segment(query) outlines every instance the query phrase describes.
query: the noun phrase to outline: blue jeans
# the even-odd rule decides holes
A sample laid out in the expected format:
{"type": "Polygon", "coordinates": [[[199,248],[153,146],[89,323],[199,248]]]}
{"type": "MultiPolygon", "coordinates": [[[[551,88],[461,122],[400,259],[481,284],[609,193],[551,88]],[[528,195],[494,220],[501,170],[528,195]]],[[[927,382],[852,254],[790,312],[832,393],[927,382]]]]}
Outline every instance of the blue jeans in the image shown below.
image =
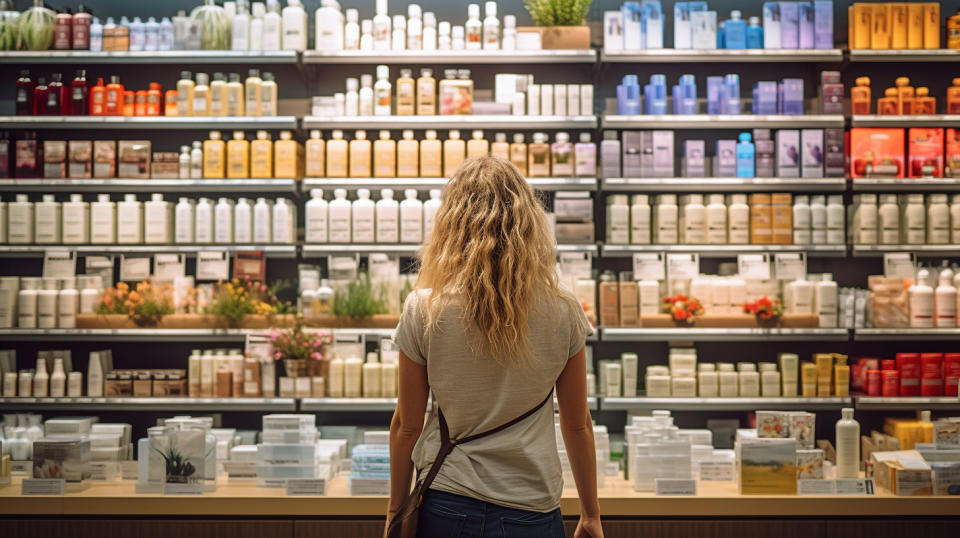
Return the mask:
{"type": "Polygon", "coordinates": [[[420,507],[417,538],[564,538],[565,534],[560,509],[543,513],[507,508],[479,500],[435,490],[428,490],[420,507]]]}

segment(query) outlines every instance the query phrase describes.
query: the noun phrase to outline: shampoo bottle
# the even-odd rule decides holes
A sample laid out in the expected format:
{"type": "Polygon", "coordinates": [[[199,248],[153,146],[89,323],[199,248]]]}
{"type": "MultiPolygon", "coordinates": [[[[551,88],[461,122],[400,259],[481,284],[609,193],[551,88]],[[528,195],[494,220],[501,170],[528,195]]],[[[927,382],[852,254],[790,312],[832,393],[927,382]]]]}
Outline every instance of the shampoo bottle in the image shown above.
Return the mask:
{"type": "Polygon", "coordinates": [[[352,217],[352,205],[346,198],[347,191],[344,189],[336,189],[334,192],[335,199],[330,202],[328,206],[329,220],[329,241],[332,243],[350,243],[352,235],[351,231],[352,217]]]}
{"type": "Polygon", "coordinates": [[[419,144],[414,138],[414,134],[412,130],[404,130],[402,133],[402,139],[397,144],[397,177],[416,177],[419,172],[419,144]]]}
{"type": "Polygon", "coordinates": [[[357,198],[352,205],[352,215],[353,243],[374,243],[375,229],[374,222],[375,204],[370,198],[370,191],[367,189],[359,189],[357,192],[357,198]]]}
{"type": "Polygon", "coordinates": [[[400,204],[400,242],[406,244],[419,244],[423,240],[424,216],[424,205],[417,197],[417,191],[414,189],[408,189],[404,192],[405,198],[400,204]]]}
{"type": "Polygon", "coordinates": [[[308,243],[326,243],[328,238],[328,203],[323,197],[323,189],[312,189],[310,192],[311,198],[306,204],[306,218],[305,241],[308,243]]]}
{"type": "Polygon", "coordinates": [[[842,418],[836,423],[836,451],[837,463],[836,470],[838,479],[852,479],[859,478],[860,462],[860,425],[854,418],[854,408],[842,408],[842,418]]]}
{"type": "Polygon", "coordinates": [[[375,234],[377,243],[397,243],[399,238],[399,205],[397,201],[392,198],[394,194],[392,189],[382,189],[380,193],[382,198],[376,202],[376,224],[375,234]]]}

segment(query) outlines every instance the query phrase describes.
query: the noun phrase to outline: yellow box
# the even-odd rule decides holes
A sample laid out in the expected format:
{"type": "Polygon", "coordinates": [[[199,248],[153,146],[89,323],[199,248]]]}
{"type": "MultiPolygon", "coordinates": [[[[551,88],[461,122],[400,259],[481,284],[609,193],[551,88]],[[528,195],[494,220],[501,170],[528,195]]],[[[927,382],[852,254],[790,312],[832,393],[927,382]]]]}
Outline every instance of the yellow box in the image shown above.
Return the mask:
{"type": "Polygon", "coordinates": [[[907,49],[920,49],[924,48],[924,14],[923,5],[918,3],[912,3],[907,5],[907,49]]]}
{"type": "Polygon", "coordinates": [[[826,397],[831,396],[833,368],[833,356],[830,354],[815,354],[814,359],[816,367],[817,379],[817,396],[822,397],[826,397]]]}
{"type": "Polygon", "coordinates": [[[874,4],[858,3],[853,4],[853,31],[854,39],[850,46],[854,49],[867,49],[871,48],[872,17],[874,4]]]}
{"type": "Polygon", "coordinates": [[[885,50],[890,48],[890,4],[874,4],[872,12],[870,48],[876,50],[885,50]]]}
{"type": "Polygon", "coordinates": [[[900,3],[890,4],[890,43],[891,49],[900,50],[907,48],[907,17],[908,13],[907,4],[900,3]]]}
{"type": "Polygon", "coordinates": [[[923,3],[923,21],[924,49],[940,49],[941,36],[940,7],[939,3],[923,3]]]}

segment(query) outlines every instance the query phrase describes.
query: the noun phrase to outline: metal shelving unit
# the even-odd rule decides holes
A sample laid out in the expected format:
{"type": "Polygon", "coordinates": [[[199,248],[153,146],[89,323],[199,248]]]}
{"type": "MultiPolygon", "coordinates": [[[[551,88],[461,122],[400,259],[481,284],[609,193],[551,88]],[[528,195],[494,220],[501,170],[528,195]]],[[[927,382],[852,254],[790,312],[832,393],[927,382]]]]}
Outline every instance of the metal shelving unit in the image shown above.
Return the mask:
{"type": "Polygon", "coordinates": [[[840,63],[843,59],[843,49],[740,49],[736,50],[728,49],[702,50],[667,48],[617,52],[613,53],[601,52],[601,63],[691,63],[698,62],[721,63],[840,63]]]}
{"type": "Polygon", "coordinates": [[[575,64],[596,63],[597,54],[595,50],[480,50],[474,51],[458,50],[410,51],[340,51],[330,52],[309,50],[304,52],[302,58],[303,64],[523,64],[575,64]]]}
{"type": "Polygon", "coordinates": [[[952,178],[932,178],[898,179],[856,178],[851,181],[852,191],[875,192],[891,192],[895,193],[908,192],[955,192],[960,191],[960,179],[952,178]]]}
{"type": "Polygon", "coordinates": [[[142,117],[108,116],[0,116],[0,129],[66,129],[107,130],[192,129],[196,130],[257,129],[297,129],[297,116],[259,117],[238,116],[234,117],[199,117],[156,116],[142,117]]]}
{"type": "Polygon", "coordinates": [[[880,397],[859,396],[855,397],[855,407],[860,410],[893,411],[932,410],[945,411],[960,411],[960,398],[956,397],[880,397]]]}
{"type": "Polygon", "coordinates": [[[393,116],[362,116],[348,117],[305,116],[302,123],[304,129],[467,129],[478,128],[521,130],[528,129],[596,129],[598,122],[596,116],[549,116],[515,115],[473,115],[393,116]]]}
{"type": "Polygon", "coordinates": [[[602,190],[633,192],[746,192],[842,192],[846,186],[846,178],[677,178],[603,178],[601,184],[602,190]]]}
{"type": "Polygon", "coordinates": [[[393,412],[397,404],[397,398],[303,398],[300,402],[299,411],[304,412],[393,412]]]}
{"type": "Polygon", "coordinates": [[[570,253],[574,252],[589,253],[595,256],[599,254],[599,247],[595,244],[561,244],[556,247],[558,253],[566,252],[570,253]]]}
{"type": "Polygon", "coordinates": [[[702,342],[761,342],[832,341],[849,341],[849,331],[845,329],[780,329],[742,328],[601,328],[600,340],[604,342],[664,342],[679,341],[702,342]]]}
{"type": "Polygon", "coordinates": [[[262,192],[281,193],[297,193],[297,180],[290,179],[117,179],[0,179],[0,192],[42,192],[47,193],[53,191],[72,192],[154,192],[161,191],[166,193],[185,192],[258,193],[262,192]]]}
{"type": "Polygon", "coordinates": [[[842,115],[754,115],[750,114],[734,115],[605,115],[602,120],[603,129],[627,128],[686,129],[749,129],[761,127],[766,128],[843,128],[845,119],[842,115]]]}
{"type": "Polygon", "coordinates": [[[261,330],[233,329],[172,329],[147,328],[143,329],[0,329],[0,341],[91,342],[109,341],[114,342],[165,342],[173,339],[183,342],[225,342],[242,343],[250,332],[265,332],[261,330]]]}
{"type": "Polygon", "coordinates": [[[854,62],[954,62],[960,61],[960,50],[952,49],[927,49],[905,50],[884,50],[854,49],[849,51],[849,61],[854,62]]]}
{"type": "Polygon", "coordinates": [[[852,402],[850,397],[759,397],[755,398],[745,397],[714,397],[678,398],[666,397],[662,398],[642,397],[603,397],[600,403],[602,411],[645,411],[657,409],[665,409],[673,411],[754,411],[759,409],[768,410],[809,411],[838,411],[842,408],[851,406],[852,402]]]}
{"type": "Polygon", "coordinates": [[[154,397],[135,398],[129,397],[103,398],[36,398],[27,398],[0,398],[0,409],[30,411],[72,411],[79,412],[102,411],[116,411],[215,412],[294,412],[298,408],[295,398],[228,398],[154,397]]]}
{"type": "Polygon", "coordinates": [[[960,115],[934,114],[936,115],[852,115],[852,127],[960,127],[960,115]]]}
{"type": "Polygon", "coordinates": [[[416,255],[420,245],[400,244],[309,244],[302,246],[302,253],[304,257],[313,257],[334,255],[357,254],[363,255],[373,253],[378,253],[393,254],[401,256],[408,257],[416,255]]]}
{"type": "Polygon", "coordinates": [[[843,257],[846,253],[846,245],[662,245],[658,244],[640,245],[612,245],[604,244],[601,249],[601,256],[606,257],[632,257],[633,253],[646,252],[689,253],[698,253],[701,258],[736,258],[737,254],[752,253],[770,253],[805,252],[808,257],[826,258],[843,257]]]}
{"type": "Polygon", "coordinates": [[[951,341],[960,340],[960,329],[952,328],[856,328],[853,333],[854,341],[951,341]]]}
{"type": "Polygon", "coordinates": [[[149,254],[164,253],[194,255],[203,251],[225,251],[232,253],[239,251],[257,251],[262,252],[264,257],[273,258],[296,258],[297,250],[296,245],[223,245],[215,244],[193,245],[139,245],[8,245],[0,246],[0,258],[11,258],[42,257],[48,251],[59,251],[68,250],[75,251],[80,255],[137,254],[149,254]]]}
{"type": "Polygon", "coordinates": [[[0,51],[0,63],[29,65],[38,64],[175,64],[296,64],[298,60],[297,51],[241,51],[219,50],[161,51],[111,51],[51,50],[49,51],[0,51]]]}
{"type": "Polygon", "coordinates": [[[852,257],[882,257],[884,253],[899,252],[912,252],[923,257],[950,257],[960,255],[960,245],[951,245],[852,245],[852,257]]]}
{"type": "MultiPolygon", "coordinates": [[[[313,188],[333,189],[342,188],[351,190],[360,188],[375,189],[389,188],[396,189],[441,189],[448,183],[446,178],[427,177],[395,178],[363,178],[347,177],[345,178],[307,178],[302,181],[303,189],[307,191],[313,188]]],[[[527,178],[528,183],[537,190],[550,191],[597,191],[597,179],[592,177],[561,177],[539,178],[527,178]]]]}

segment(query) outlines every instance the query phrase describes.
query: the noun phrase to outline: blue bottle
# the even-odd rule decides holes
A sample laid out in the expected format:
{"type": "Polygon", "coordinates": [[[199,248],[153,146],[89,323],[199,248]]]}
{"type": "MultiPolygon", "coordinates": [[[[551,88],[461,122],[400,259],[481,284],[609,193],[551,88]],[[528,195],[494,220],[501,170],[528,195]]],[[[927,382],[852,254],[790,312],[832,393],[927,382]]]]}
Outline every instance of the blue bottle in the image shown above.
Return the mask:
{"type": "Polygon", "coordinates": [[[652,115],[663,115],[667,113],[667,94],[666,75],[662,74],[655,74],[650,76],[650,82],[645,86],[644,93],[644,102],[645,114],[652,115]]]}
{"type": "Polygon", "coordinates": [[[722,90],[724,86],[724,81],[723,77],[715,76],[709,76],[707,79],[707,114],[722,114],[721,98],[722,90]]]}
{"type": "Polygon", "coordinates": [[[622,80],[621,84],[617,86],[617,113],[620,115],[635,115],[640,114],[640,89],[637,75],[625,75],[622,80]]]}
{"type": "Polygon", "coordinates": [[[759,17],[749,17],[749,24],[746,30],[746,48],[751,49],[760,49],[764,48],[764,35],[762,25],[761,27],[759,17]]]}
{"type": "Polygon", "coordinates": [[[717,36],[717,49],[722,49],[726,48],[725,43],[725,39],[726,35],[725,28],[726,21],[720,21],[718,24],[716,38],[717,36]]]}
{"type": "Polygon", "coordinates": [[[747,48],[746,43],[746,22],[742,18],[740,10],[733,10],[731,13],[731,19],[725,21],[724,28],[724,48],[729,49],[742,49],[747,48]]]}
{"type": "Polygon", "coordinates": [[[688,74],[681,75],[678,87],[680,100],[679,105],[674,108],[678,108],[677,114],[693,115],[698,113],[697,100],[697,91],[695,75],[688,74]]]}
{"type": "Polygon", "coordinates": [[[751,134],[745,132],[739,134],[739,141],[736,147],[736,173],[738,178],[753,178],[755,174],[755,150],[754,145],[751,141],[751,134]]]}
{"type": "Polygon", "coordinates": [[[731,114],[736,115],[741,113],[740,88],[739,79],[739,75],[735,74],[727,74],[724,80],[721,93],[721,114],[731,114]]]}

